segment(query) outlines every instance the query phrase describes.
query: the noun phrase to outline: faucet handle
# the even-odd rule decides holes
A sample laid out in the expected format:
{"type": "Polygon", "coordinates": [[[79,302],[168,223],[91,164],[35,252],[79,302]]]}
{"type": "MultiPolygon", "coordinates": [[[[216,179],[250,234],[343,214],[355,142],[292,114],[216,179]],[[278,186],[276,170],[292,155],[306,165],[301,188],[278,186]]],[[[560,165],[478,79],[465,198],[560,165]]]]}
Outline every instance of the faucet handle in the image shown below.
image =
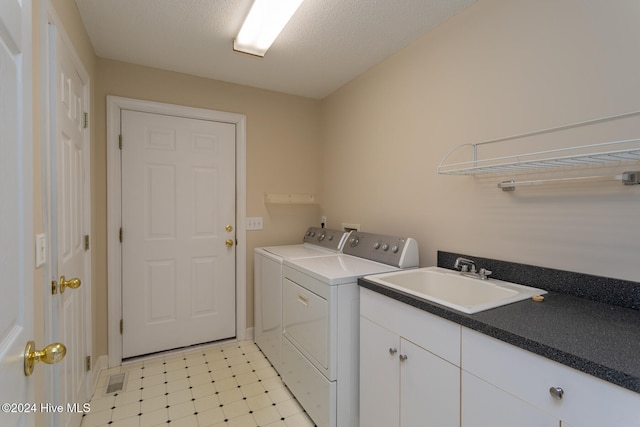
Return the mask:
{"type": "Polygon", "coordinates": [[[461,257],[458,257],[455,261],[454,265],[454,269],[458,269],[462,271],[463,272],[469,272],[467,271],[475,272],[475,262],[472,260],[461,257]],[[471,270],[469,270],[469,267],[471,267],[471,270]]]}
{"type": "Polygon", "coordinates": [[[492,274],[492,271],[484,268],[481,268],[478,273],[480,277],[480,278],[485,280],[489,278],[487,277],[492,274]]]}

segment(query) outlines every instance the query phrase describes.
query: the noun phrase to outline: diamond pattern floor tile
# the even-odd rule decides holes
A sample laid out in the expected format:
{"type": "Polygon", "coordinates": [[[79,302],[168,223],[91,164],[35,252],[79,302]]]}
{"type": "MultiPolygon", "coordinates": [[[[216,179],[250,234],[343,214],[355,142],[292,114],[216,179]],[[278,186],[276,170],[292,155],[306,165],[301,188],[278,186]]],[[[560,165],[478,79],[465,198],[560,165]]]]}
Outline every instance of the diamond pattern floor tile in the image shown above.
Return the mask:
{"type": "Polygon", "coordinates": [[[167,426],[190,427],[314,427],[313,423],[289,391],[256,345],[249,341],[222,344],[126,363],[120,367],[105,370],[101,373],[95,395],[91,401],[91,411],[83,416],[81,427],[144,427],[167,426]],[[128,377],[123,391],[106,395],[106,386],[110,375],[126,371],[128,377]]]}

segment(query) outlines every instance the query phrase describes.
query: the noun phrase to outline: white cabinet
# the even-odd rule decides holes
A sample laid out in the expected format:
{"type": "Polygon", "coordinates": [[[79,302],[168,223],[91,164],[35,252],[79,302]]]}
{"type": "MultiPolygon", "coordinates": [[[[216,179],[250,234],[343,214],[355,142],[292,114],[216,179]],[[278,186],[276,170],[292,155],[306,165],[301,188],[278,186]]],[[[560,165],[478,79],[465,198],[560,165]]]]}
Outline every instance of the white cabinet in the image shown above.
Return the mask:
{"type": "Polygon", "coordinates": [[[460,405],[459,401],[460,391],[460,368],[442,359],[430,352],[402,338],[399,351],[400,369],[400,427],[450,427],[459,426],[460,405]]]}
{"type": "MultiPolygon", "coordinates": [[[[630,391],[519,348],[463,327],[462,334],[462,427],[486,425],[504,425],[498,408],[519,402],[517,406],[510,406],[514,417],[524,420],[531,416],[547,414],[550,418],[561,421],[561,426],[599,427],[603,426],[632,427],[640,426],[640,394],[630,391]],[[473,416],[484,417],[486,424],[479,424],[472,420],[473,416]],[[562,391],[562,395],[550,393],[551,387],[562,391]],[[490,388],[494,387],[493,399],[487,399],[490,388]],[[476,380],[483,381],[479,386],[476,380]]],[[[537,426],[558,425],[558,421],[553,424],[531,424],[537,426]]]]}
{"type": "Polygon", "coordinates": [[[486,382],[462,370],[461,399],[461,426],[468,427],[507,426],[528,427],[560,427],[560,421],[525,402],[491,384],[486,382]]]}
{"type": "Polygon", "coordinates": [[[382,426],[459,427],[572,427],[640,427],[640,394],[631,391],[436,316],[361,287],[360,295],[360,427],[382,426]]]}
{"type": "Polygon", "coordinates": [[[400,349],[400,339],[398,335],[361,316],[360,321],[360,426],[398,426],[399,414],[400,389],[399,384],[400,367],[398,350],[400,349]]]}
{"type": "Polygon", "coordinates": [[[459,366],[460,336],[460,326],[365,289],[361,287],[360,352],[360,426],[445,427],[458,427],[460,423],[460,370],[459,366]]]}

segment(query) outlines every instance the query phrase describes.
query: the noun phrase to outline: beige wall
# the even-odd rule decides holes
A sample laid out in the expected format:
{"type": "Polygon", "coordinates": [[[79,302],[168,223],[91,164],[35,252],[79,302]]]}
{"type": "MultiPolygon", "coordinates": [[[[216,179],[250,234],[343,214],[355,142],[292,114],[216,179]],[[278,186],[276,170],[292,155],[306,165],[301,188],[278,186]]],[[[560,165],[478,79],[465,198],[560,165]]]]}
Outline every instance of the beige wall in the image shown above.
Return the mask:
{"type": "MultiPolygon", "coordinates": [[[[328,216],[328,227],[338,228],[341,222],[360,222],[364,230],[417,237],[420,244],[422,266],[434,264],[437,249],[442,249],[640,281],[635,264],[640,231],[634,225],[640,202],[640,189],[604,184],[517,191],[514,195],[501,192],[494,187],[503,177],[477,178],[436,175],[437,163],[453,146],[637,109],[640,92],[636,71],[640,61],[636,18],[640,6],[633,0],[611,3],[578,1],[482,0],[322,101],[318,101],[102,59],[95,58],[73,0],[53,0],[53,4],[92,78],[92,207],[93,357],[107,354],[106,165],[106,95],[114,95],[238,113],[247,115],[247,216],[264,216],[264,231],[247,232],[247,325],[253,325],[252,249],[258,246],[296,242],[307,225],[318,223],[321,212],[328,216]],[[315,193],[322,207],[265,207],[262,196],[266,193],[315,193]]],[[[36,312],[42,308],[44,277],[36,271],[36,312]]],[[[36,124],[34,166],[39,171],[39,128],[36,124]]],[[[39,119],[39,99],[34,86],[34,110],[39,119]]],[[[39,187],[35,195],[36,212],[42,209],[39,187]]],[[[565,140],[574,143],[579,139],[571,134],[565,140]]],[[[39,85],[39,73],[34,69],[34,82],[39,85]]],[[[35,232],[43,229],[37,218],[35,232]]]]}
{"type": "MultiPolygon", "coordinates": [[[[476,4],[329,96],[322,103],[323,150],[327,166],[331,160],[333,167],[323,171],[323,210],[331,226],[342,221],[361,223],[364,230],[413,236],[420,242],[421,266],[434,265],[437,250],[446,250],[620,278],[640,281],[637,265],[640,230],[637,226],[637,214],[640,210],[640,188],[613,183],[569,185],[519,189],[510,195],[495,188],[506,176],[482,178],[439,175],[435,172],[441,159],[454,146],[640,109],[640,85],[636,74],[640,66],[639,25],[640,3],[631,0],[611,2],[504,0],[479,0],[476,4]]],[[[551,137],[552,145],[590,143],[601,137],[640,137],[638,120],[628,129],[615,125],[593,139],[594,132],[557,134],[551,137]]],[[[543,139],[530,139],[521,148],[535,151],[543,139]]],[[[598,168],[586,174],[609,172],[609,168],[598,168]]],[[[625,167],[612,168],[619,174],[625,167]]]]}
{"type": "Polygon", "coordinates": [[[247,257],[247,326],[253,326],[253,249],[258,246],[299,242],[304,231],[310,223],[320,223],[319,207],[265,207],[263,193],[311,193],[318,194],[321,170],[320,155],[319,101],[200,78],[100,58],[97,67],[95,124],[96,138],[92,153],[92,182],[95,198],[93,217],[94,223],[94,250],[96,254],[94,262],[94,329],[95,355],[107,354],[107,291],[106,244],[106,222],[106,95],[112,95],[242,114],[246,115],[247,131],[247,217],[259,216],[264,218],[264,231],[247,231],[247,247],[238,250],[245,250],[247,257]]]}
{"type": "MultiPolygon", "coordinates": [[[[253,326],[253,248],[270,244],[285,244],[299,241],[303,232],[310,223],[319,223],[320,210],[318,206],[295,207],[266,207],[263,201],[263,193],[313,193],[319,196],[321,165],[316,159],[320,156],[319,101],[236,85],[97,58],[94,53],[76,6],[74,0],[52,0],[53,7],[90,76],[92,104],[91,125],[92,286],[93,358],[108,354],[107,338],[106,162],[106,95],[113,95],[237,113],[247,115],[247,215],[264,217],[264,231],[247,231],[247,326],[253,326]]],[[[41,145],[40,50],[39,43],[34,48],[34,128],[35,212],[35,234],[43,231],[41,175],[41,145]]],[[[36,294],[35,313],[42,313],[46,285],[43,270],[36,270],[36,294]]],[[[34,43],[39,41],[40,2],[36,0],[34,4],[34,43]]],[[[36,318],[37,336],[44,336],[44,319],[36,318]]]]}

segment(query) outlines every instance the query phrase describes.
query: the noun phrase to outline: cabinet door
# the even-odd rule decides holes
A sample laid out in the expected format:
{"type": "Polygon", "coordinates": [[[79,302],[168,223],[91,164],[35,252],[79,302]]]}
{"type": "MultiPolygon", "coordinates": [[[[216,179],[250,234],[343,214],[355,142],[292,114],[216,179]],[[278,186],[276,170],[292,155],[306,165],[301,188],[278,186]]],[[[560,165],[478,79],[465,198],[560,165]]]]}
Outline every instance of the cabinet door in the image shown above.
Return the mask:
{"type": "Polygon", "coordinates": [[[462,427],[485,427],[489,426],[520,427],[560,427],[560,421],[542,412],[523,401],[480,379],[462,370],[462,427]]]}
{"type": "Polygon", "coordinates": [[[396,334],[361,316],[360,323],[360,427],[383,426],[398,426],[399,414],[399,368],[398,356],[400,348],[400,339],[396,334]]]}
{"type": "MultiPolygon", "coordinates": [[[[405,427],[460,427],[460,368],[452,364],[407,340],[402,339],[399,359],[401,360],[400,385],[400,426],[405,427]]],[[[368,424],[371,425],[392,425],[390,424],[368,424]]]]}

